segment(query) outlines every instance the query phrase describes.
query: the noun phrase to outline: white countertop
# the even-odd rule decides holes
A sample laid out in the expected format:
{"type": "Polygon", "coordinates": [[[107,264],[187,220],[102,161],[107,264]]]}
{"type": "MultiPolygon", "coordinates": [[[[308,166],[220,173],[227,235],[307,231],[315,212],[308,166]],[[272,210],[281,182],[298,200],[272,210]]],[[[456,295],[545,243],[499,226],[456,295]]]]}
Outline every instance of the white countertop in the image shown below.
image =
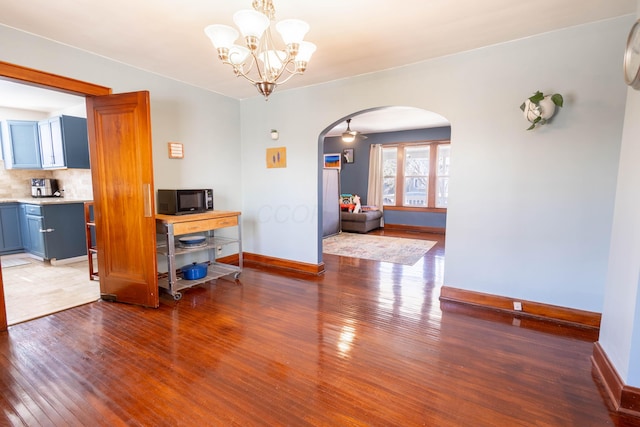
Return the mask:
{"type": "Polygon", "coordinates": [[[92,202],[93,200],[72,199],[68,198],[58,197],[33,198],[29,197],[23,198],[12,198],[0,199],[0,204],[9,203],[21,203],[41,205],[48,204],[70,204],[77,203],[92,202]]]}

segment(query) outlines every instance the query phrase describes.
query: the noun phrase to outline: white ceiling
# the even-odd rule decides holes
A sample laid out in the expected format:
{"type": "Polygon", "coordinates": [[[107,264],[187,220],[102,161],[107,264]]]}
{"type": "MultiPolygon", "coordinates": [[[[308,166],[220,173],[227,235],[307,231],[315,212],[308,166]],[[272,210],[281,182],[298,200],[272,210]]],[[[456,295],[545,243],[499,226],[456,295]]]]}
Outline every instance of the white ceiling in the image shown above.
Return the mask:
{"type": "MultiPolygon", "coordinates": [[[[406,0],[402,2],[387,0],[325,0],[319,1],[275,0],[276,19],[297,18],[307,21],[312,26],[306,38],[318,46],[305,75],[294,77],[274,93],[291,88],[307,86],[410,64],[433,58],[551,31],[561,28],[633,13],[636,9],[636,0],[406,0]]],[[[243,79],[235,77],[229,67],[221,64],[203,28],[212,23],[232,24],[232,15],[237,10],[251,8],[251,0],[119,0],[97,1],[57,0],[0,0],[0,23],[162,75],[231,97],[242,99],[258,95],[256,89],[243,79]]],[[[361,130],[365,128],[365,116],[352,121],[353,129],[360,120],[361,130]]],[[[400,117],[409,117],[406,110],[400,117]]]]}
{"type": "Polygon", "coordinates": [[[14,109],[26,110],[50,113],[73,107],[85,102],[84,98],[60,92],[42,89],[37,87],[19,84],[0,79],[0,108],[4,107],[14,109]]]}

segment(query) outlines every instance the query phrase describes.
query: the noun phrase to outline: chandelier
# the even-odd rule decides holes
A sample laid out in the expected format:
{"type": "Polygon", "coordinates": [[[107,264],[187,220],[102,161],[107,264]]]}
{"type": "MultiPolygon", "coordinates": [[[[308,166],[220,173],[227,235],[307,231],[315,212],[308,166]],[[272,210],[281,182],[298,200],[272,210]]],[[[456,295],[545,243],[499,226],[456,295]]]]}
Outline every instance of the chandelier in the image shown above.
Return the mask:
{"type": "Polygon", "coordinates": [[[233,15],[233,21],[239,29],[240,33],[234,28],[226,25],[211,24],[205,28],[205,33],[210,39],[217,51],[219,59],[225,64],[231,65],[236,76],[241,76],[248,80],[267,99],[277,85],[283,84],[295,75],[304,73],[311,56],[316,49],[315,44],[302,40],[309,30],[309,26],[306,22],[295,19],[288,19],[278,22],[275,26],[285,45],[285,49],[277,49],[272,37],[270,29],[271,23],[275,16],[275,9],[272,0],[253,0],[252,5],[254,10],[240,10],[233,15]],[[246,46],[235,44],[241,32],[246,46]],[[284,75],[283,81],[277,81],[284,75]]]}

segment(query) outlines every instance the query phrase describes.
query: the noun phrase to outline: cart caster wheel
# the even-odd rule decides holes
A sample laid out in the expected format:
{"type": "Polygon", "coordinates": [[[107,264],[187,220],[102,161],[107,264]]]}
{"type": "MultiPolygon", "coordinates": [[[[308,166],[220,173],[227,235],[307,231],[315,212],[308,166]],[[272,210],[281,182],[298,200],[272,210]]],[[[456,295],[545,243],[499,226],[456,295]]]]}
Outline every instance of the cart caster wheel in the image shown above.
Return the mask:
{"type": "Polygon", "coordinates": [[[173,298],[175,301],[179,301],[182,297],[182,294],[180,292],[173,294],[173,298]]]}
{"type": "Polygon", "coordinates": [[[237,273],[234,273],[233,277],[235,278],[233,279],[237,279],[239,278],[241,273],[240,272],[236,272],[237,273]]]}

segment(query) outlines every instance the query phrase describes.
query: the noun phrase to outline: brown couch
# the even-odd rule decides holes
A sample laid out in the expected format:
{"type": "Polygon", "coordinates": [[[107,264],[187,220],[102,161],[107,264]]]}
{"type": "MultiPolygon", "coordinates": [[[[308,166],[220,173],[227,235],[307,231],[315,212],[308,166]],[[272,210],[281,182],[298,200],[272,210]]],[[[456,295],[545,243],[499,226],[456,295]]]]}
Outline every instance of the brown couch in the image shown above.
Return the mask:
{"type": "Polygon", "coordinates": [[[381,221],[383,214],[381,210],[374,210],[372,211],[366,211],[359,213],[341,212],[341,227],[342,231],[351,232],[366,233],[372,230],[380,227],[381,221]]]}

